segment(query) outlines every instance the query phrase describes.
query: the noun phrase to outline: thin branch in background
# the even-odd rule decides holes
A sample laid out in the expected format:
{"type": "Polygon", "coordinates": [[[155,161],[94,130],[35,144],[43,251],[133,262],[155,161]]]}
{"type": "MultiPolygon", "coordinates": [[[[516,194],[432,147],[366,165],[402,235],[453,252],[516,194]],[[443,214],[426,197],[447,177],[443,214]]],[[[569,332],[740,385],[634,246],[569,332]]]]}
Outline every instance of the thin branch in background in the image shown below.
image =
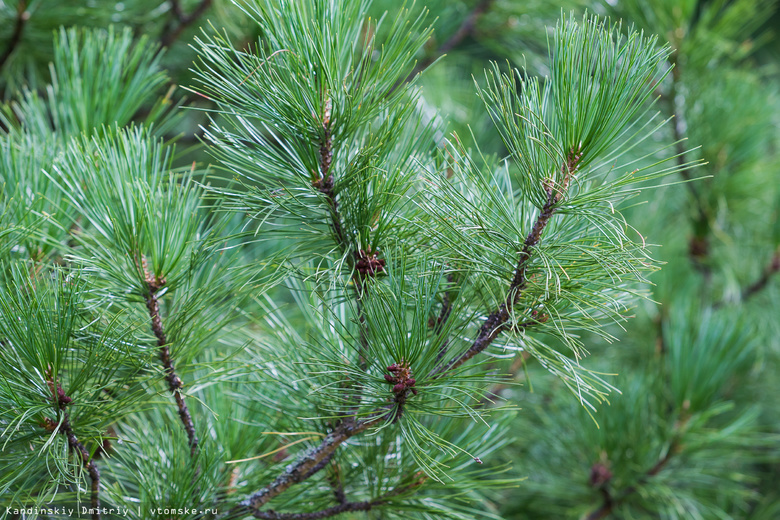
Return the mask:
{"type": "Polygon", "coordinates": [[[25,25],[30,18],[30,14],[27,10],[27,0],[18,0],[17,9],[17,14],[13,33],[2,55],[0,55],[0,71],[4,67],[7,61],[13,53],[21,40],[25,25]]]}
{"type": "MultiPolygon", "coordinates": [[[[491,396],[495,397],[499,397],[500,392],[509,387],[511,383],[507,381],[494,384],[488,390],[485,395],[480,401],[480,405],[485,406],[494,402],[491,396]]],[[[527,351],[523,351],[512,363],[509,369],[509,376],[514,379],[516,374],[520,371],[521,367],[527,362],[531,355],[527,351]]],[[[536,323],[522,323],[517,327],[522,328],[526,328],[536,323]]]]}
{"type": "MultiPolygon", "coordinates": [[[[498,336],[502,331],[506,330],[512,308],[518,300],[527,283],[526,273],[532,250],[540,241],[543,232],[556,210],[558,203],[568,188],[571,179],[576,170],[581,157],[578,150],[570,150],[566,163],[561,166],[562,180],[560,186],[554,186],[552,182],[546,183],[545,189],[548,197],[531,230],[525,240],[523,249],[520,255],[514,277],[510,285],[506,300],[499,308],[488,316],[480,329],[478,336],[470,347],[464,352],[449,362],[438,367],[428,375],[433,378],[439,378],[458,367],[487,348],[498,336]]],[[[514,327],[519,329],[534,325],[544,320],[546,316],[542,315],[535,320],[518,324],[514,327]]]]}
{"type": "MultiPolygon", "coordinates": [[[[442,297],[442,306],[438,317],[433,325],[433,333],[438,334],[442,331],[452,313],[452,303],[450,294],[448,290],[445,290],[442,297]]],[[[437,365],[446,354],[448,347],[448,341],[446,338],[439,347],[439,351],[437,355],[436,361],[437,365]]],[[[449,287],[452,287],[454,283],[454,277],[450,272],[447,276],[447,282],[449,287]]]]}
{"type": "Polygon", "coordinates": [[[431,54],[427,56],[417,64],[413,70],[407,77],[405,82],[409,82],[418,74],[445,54],[455,48],[465,39],[469,36],[473,35],[477,23],[480,17],[486,13],[489,9],[494,0],[481,0],[473,9],[469,15],[465,18],[457,30],[443,43],[431,54]]]}
{"type": "Polygon", "coordinates": [[[142,255],[142,265],[148,288],[148,293],[144,300],[150,315],[152,329],[157,341],[160,352],[160,358],[165,370],[165,377],[168,382],[169,389],[176,401],[180,418],[188,435],[191,454],[193,457],[197,452],[199,443],[191,415],[185,402],[181,390],[183,383],[176,373],[171,357],[167,339],[160,315],[159,300],[156,293],[165,285],[166,281],[150,274],[147,269],[145,258],[142,255]]]}
{"type": "Polygon", "coordinates": [[[179,0],[170,0],[172,10],[176,23],[175,27],[172,28],[168,27],[161,38],[161,43],[164,47],[168,47],[180,37],[182,32],[200,18],[211,5],[214,0],[201,0],[200,4],[193,10],[191,14],[187,15],[183,10],[179,0]]]}
{"type": "Polygon", "coordinates": [[[341,471],[337,462],[333,459],[332,466],[332,471],[327,477],[333,491],[334,497],[339,504],[343,505],[347,503],[347,500],[341,475],[341,471]]]}
{"type": "MultiPolygon", "coordinates": [[[[591,485],[598,488],[603,497],[602,505],[586,517],[585,520],[600,520],[610,515],[615,507],[631,495],[637,492],[640,486],[644,484],[652,477],[658,474],[663,470],[680,447],[679,437],[674,437],[669,447],[662,457],[657,461],[655,465],[646,472],[638,479],[637,483],[627,488],[617,497],[612,494],[607,487],[607,485],[612,476],[608,469],[600,463],[593,466],[591,473],[591,485]]],[[[681,421],[686,424],[687,419],[681,421]]]]}
{"type": "MultiPolygon", "coordinates": [[[[763,270],[761,275],[753,283],[742,289],[740,301],[743,302],[749,299],[767,287],[772,277],[775,273],[780,272],[780,245],[775,251],[770,261],[763,270]]],[[[726,303],[724,300],[720,300],[712,306],[716,309],[721,307],[726,303]]]]}
{"type": "Polygon", "coordinates": [[[681,72],[675,53],[670,58],[672,65],[671,75],[672,79],[669,95],[666,96],[674,121],[672,125],[673,137],[675,144],[676,158],[680,174],[693,200],[693,208],[696,214],[693,218],[694,233],[689,242],[689,255],[695,268],[704,274],[709,275],[709,269],[704,260],[709,256],[709,217],[705,208],[703,198],[691,176],[690,166],[686,166],[686,149],[684,144],[683,129],[684,122],[681,114],[677,107],[676,101],[681,72]]]}
{"type": "Polygon", "coordinates": [[[769,264],[765,268],[761,276],[752,284],[742,291],[742,302],[748,299],[765,288],[768,284],[772,276],[780,270],[780,247],[778,247],[775,252],[769,264]]]}

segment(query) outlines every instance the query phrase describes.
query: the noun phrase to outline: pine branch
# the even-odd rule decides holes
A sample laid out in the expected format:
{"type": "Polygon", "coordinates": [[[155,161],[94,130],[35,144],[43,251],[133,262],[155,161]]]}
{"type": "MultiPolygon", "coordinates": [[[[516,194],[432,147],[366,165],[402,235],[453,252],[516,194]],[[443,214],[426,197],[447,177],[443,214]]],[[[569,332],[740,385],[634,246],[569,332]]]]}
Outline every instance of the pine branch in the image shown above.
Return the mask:
{"type": "Polygon", "coordinates": [[[0,57],[0,71],[4,67],[7,61],[13,53],[21,40],[25,25],[31,15],[27,10],[27,0],[19,0],[17,7],[17,15],[14,30],[6,48],[6,49],[0,57]]]}
{"type": "Polygon", "coordinates": [[[338,505],[315,512],[305,513],[281,513],[273,511],[255,511],[252,515],[256,518],[268,520],[317,520],[336,516],[348,512],[369,511],[374,508],[386,504],[393,497],[411,490],[421,485],[425,480],[424,476],[411,484],[397,488],[379,497],[369,501],[357,502],[344,502],[338,505]]]}
{"type": "Polygon", "coordinates": [[[64,392],[60,383],[55,381],[51,367],[46,373],[46,382],[52,394],[51,398],[57,410],[64,415],[60,425],[46,416],[41,425],[45,430],[53,432],[59,428],[58,433],[65,435],[68,441],[69,451],[77,455],[90,476],[91,482],[91,516],[93,520],[100,520],[100,502],[99,498],[100,480],[100,473],[94,461],[90,456],[84,445],[79,441],[70,423],[70,416],[66,411],[67,406],[72,405],[73,399],[64,392]]]}
{"type": "MultiPolygon", "coordinates": [[[[449,291],[445,291],[443,295],[442,307],[441,308],[440,313],[433,326],[434,334],[440,333],[451,315],[452,309],[452,300],[451,302],[449,291]]],[[[444,340],[439,348],[439,352],[438,352],[436,361],[438,364],[446,354],[448,349],[448,340],[444,340]]],[[[447,275],[447,282],[451,285],[454,281],[453,276],[451,273],[447,275]]]]}
{"type": "Polygon", "coordinates": [[[70,450],[79,456],[91,479],[91,518],[94,520],[100,520],[101,516],[100,511],[99,488],[100,488],[100,473],[93,459],[91,460],[88,452],[82,443],[77,438],[70,424],[69,414],[65,413],[62,425],[62,433],[65,434],[68,440],[70,450]]]}
{"type": "Polygon", "coordinates": [[[191,456],[195,456],[198,450],[198,440],[192,418],[180,389],[183,385],[182,381],[177,375],[171,358],[166,335],[161,319],[157,292],[165,285],[166,281],[150,274],[146,268],[145,258],[142,257],[143,268],[148,286],[148,293],[145,300],[151,321],[151,326],[160,350],[160,358],[164,368],[169,389],[176,401],[180,418],[188,436],[191,456]]]}
{"type": "Polygon", "coordinates": [[[334,189],[335,180],[331,170],[333,159],[333,146],[331,130],[332,123],[331,116],[331,100],[325,92],[323,104],[322,126],[323,136],[320,142],[320,168],[319,177],[312,182],[313,186],[325,196],[330,212],[330,225],[338,246],[343,254],[347,254],[347,264],[352,271],[352,279],[356,302],[360,333],[359,339],[361,347],[359,358],[360,367],[366,368],[365,353],[368,349],[366,331],[367,326],[362,302],[369,278],[384,270],[386,260],[377,258],[376,254],[371,255],[371,250],[366,251],[362,250],[348,254],[350,246],[345,232],[337,198],[334,189]]]}
{"type": "Polygon", "coordinates": [[[201,0],[200,4],[195,8],[191,14],[187,15],[183,10],[179,0],[170,0],[172,10],[175,20],[178,22],[175,28],[166,30],[166,32],[161,39],[161,43],[164,47],[168,47],[180,37],[182,32],[204,14],[207,9],[211,6],[213,0],[201,0]]]}
{"type": "Polygon", "coordinates": [[[266,518],[257,515],[260,508],[270,500],[290,487],[307,479],[325,466],[339,446],[350,438],[377,424],[386,418],[385,414],[368,419],[357,421],[353,418],[347,418],[322,440],[320,445],[306,452],[299,457],[297,461],[290,465],[270,484],[241,503],[241,506],[248,509],[258,518],[266,518]]]}
{"type": "MultiPolygon", "coordinates": [[[[540,241],[544,230],[557,209],[557,204],[568,189],[572,176],[576,171],[581,156],[578,151],[571,149],[566,162],[561,168],[562,178],[561,186],[554,186],[551,181],[546,183],[545,188],[547,199],[524,243],[512,281],[505,302],[501,304],[499,308],[488,316],[480,329],[478,336],[470,347],[464,352],[446,364],[439,367],[429,374],[429,377],[438,378],[455,369],[484,350],[499,336],[502,331],[506,330],[512,308],[519,298],[527,283],[526,272],[533,249],[540,241]]],[[[543,316],[538,320],[526,322],[515,325],[515,329],[524,329],[540,322],[543,316]]]]}

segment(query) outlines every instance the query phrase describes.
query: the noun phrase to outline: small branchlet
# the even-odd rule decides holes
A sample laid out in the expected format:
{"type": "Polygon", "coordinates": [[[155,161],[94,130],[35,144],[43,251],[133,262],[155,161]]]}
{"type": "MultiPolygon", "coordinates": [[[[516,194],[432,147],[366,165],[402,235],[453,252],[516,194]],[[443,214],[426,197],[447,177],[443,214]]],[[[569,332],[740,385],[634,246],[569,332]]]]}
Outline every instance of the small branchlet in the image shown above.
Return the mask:
{"type": "MultiPolygon", "coordinates": [[[[547,195],[547,199],[524,243],[518,259],[516,270],[505,300],[499,307],[485,319],[476,338],[471,346],[457,357],[445,364],[440,365],[429,374],[430,377],[438,378],[458,367],[487,348],[502,332],[509,329],[508,325],[513,307],[519,300],[528,283],[528,266],[534,249],[541,240],[543,232],[558,208],[558,204],[569,187],[572,179],[578,168],[582,155],[580,148],[572,148],[561,168],[561,182],[556,185],[550,180],[545,180],[543,186],[547,195]]],[[[523,328],[547,321],[550,316],[537,313],[535,316],[532,312],[532,321],[516,324],[514,328],[523,328]]]]}
{"type": "Polygon", "coordinates": [[[65,413],[66,406],[73,404],[73,399],[65,393],[59,382],[55,382],[52,369],[50,365],[45,372],[46,383],[52,394],[52,400],[57,409],[62,413],[62,420],[59,422],[48,417],[44,416],[39,425],[46,431],[52,433],[56,432],[64,435],[67,439],[70,453],[76,455],[87,472],[91,480],[91,519],[96,520],[101,519],[99,494],[100,484],[100,473],[93,459],[83,444],[76,435],[71,425],[69,413],[65,413]]]}
{"type": "Polygon", "coordinates": [[[141,255],[141,267],[147,287],[147,293],[145,297],[145,301],[149,314],[152,330],[157,340],[160,355],[160,359],[165,371],[165,376],[169,389],[176,401],[181,421],[188,436],[191,454],[193,457],[197,453],[199,442],[191,415],[180,390],[184,386],[181,378],[176,374],[175,369],[170,353],[168,341],[162,321],[158,296],[157,292],[167,284],[167,278],[150,273],[145,256],[141,255]]]}
{"type": "Polygon", "coordinates": [[[326,179],[329,175],[333,156],[332,149],[331,122],[331,109],[332,107],[330,98],[326,97],[324,104],[323,114],[322,118],[323,136],[320,146],[320,159],[321,179],[326,179]]]}

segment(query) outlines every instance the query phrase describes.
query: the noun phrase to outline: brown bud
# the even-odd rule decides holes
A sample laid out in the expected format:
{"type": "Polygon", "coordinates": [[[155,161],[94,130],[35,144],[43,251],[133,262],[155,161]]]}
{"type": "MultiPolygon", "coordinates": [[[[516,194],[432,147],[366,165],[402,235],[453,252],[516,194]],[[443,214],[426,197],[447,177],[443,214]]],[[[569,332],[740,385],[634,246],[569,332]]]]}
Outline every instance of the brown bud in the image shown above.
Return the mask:
{"type": "Polygon", "coordinates": [[[590,475],[589,482],[592,487],[597,488],[602,486],[608,482],[612,477],[612,473],[604,464],[600,463],[595,463],[591,469],[590,475]]]}

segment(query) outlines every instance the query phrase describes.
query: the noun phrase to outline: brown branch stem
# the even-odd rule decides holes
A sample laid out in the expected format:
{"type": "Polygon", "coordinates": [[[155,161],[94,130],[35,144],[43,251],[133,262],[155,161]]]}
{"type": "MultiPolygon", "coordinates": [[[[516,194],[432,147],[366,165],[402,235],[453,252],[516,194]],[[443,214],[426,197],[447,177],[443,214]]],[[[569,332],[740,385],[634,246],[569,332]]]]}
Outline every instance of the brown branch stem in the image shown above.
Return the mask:
{"type": "Polygon", "coordinates": [[[69,418],[69,414],[66,413],[61,426],[62,432],[67,437],[70,450],[78,456],[89,475],[91,480],[91,518],[94,520],[100,520],[100,502],[99,498],[100,478],[100,473],[94,461],[90,457],[88,452],[84,446],[77,438],[70,424],[69,418]]]}
{"type": "Polygon", "coordinates": [[[339,446],[350,438],[361,433],[370,427],[386,419],[386,415],[381,415],[376,417],[359,421],[352,418],[347,418],[322,440],[320,444],[304,453],[293,463],[286,468],[273,482],[241,503],[241,505],[249,510],[258,518],[275,518],[259,516],[257,515],[262,513],[259,509],[270,500],[286,490],[290,487],[311,477],[316,471],[311,470],[324,468],[327,464],[322,462],[330,458],[339,446]]]}
{"type": "Polygon", "coordinates": [[[283,513],[272,511],[255,511],[252,515],[256,518],[268,520],[317,520],[336,516],[348,512],[369,511],[375,507],[384,505],[393,497],[411,490],[421,485],[425,480],[424,476],[411,484],[394,489],[387,493],[370,501],[352,502],[346,501],[338,505],[315,512],[303,513],[283,513]]]}
{"type": "Polygon", "coordinates": [[[176,400],[179,416],[188,436],[191,455],[196,456],[199,442],[192,418],[181,391],[183,385],[182,381],[175,372],[175,368],[171,357],[167,339],[160,315],[159,300],[157,296],[157,291],[164,284],[164,280],[151,279],[147,272],[147,281],[149,285],[149,291],[145,299],[151,322],[151,327],[156,338],[161,360],[165,371],[165,378],[168,383],[169,390],[176,400]]]}
{"type": "MultiPolygon", "coordinates": [[[[575,172],[581,156],[577,150],[571,150],[566,162],[561,169],[562,179],[560,185],[555,186],[552,181],[545,181],[545,190],[547,194],[547,199],[524,243],[506,299],[498,308],[486,318],[478,333],[477,337],[469,348],[446,364],[440,366],[432,371],[428,376],[436,379],[457,368],[487,348],[503,331],[507,330],[512,308],[519,298],[527,283],[527,270],[533,249],[540,241],[545,228],[549,223],[557,208],[557,204],[568,189],[571,178],[575,172]]],[[[514,325],[518,329],[525,328],[539,322],[531,321],[514,325]]]]}
{"type": "Polygon", "coordinates": [[[73,403],[73,399],[65,393],[60,383],[56,381],[53,375],[53,371],[50,366],[46,373],[46,382],[52,394],[51,398],[58,412],[63,414],[61,424],[45,416],[41,425],[46,430],[50,432],[56,431],[64,435],[67,439],[70,452],[76,454],[89,475],[91,482],[91,509],[90,513],[93,520],[100,520],[100,502],[99,498],[100,484],[100,474],[96,464],[83,444],[77,438],[70,422],[70,416],[66,411],[67,407],[73,403]]]}
{"type": "MultiPolygon", "coordinates": [[[[449,291],[444,291],[442,299],[442,306],[438,317],[433,325],[433,330],[434,334],[439,334],[444,328],[452,312],[452,303],[449,291]]],[[[440,346],[436,361],[437,365],[441,361],[446,354],[448,349],[448,339],[445,339],[440,346]]],[[[451,273],[447,275],[447,282],[450,287],[454,284],[454,278],[451,273]]]]}

